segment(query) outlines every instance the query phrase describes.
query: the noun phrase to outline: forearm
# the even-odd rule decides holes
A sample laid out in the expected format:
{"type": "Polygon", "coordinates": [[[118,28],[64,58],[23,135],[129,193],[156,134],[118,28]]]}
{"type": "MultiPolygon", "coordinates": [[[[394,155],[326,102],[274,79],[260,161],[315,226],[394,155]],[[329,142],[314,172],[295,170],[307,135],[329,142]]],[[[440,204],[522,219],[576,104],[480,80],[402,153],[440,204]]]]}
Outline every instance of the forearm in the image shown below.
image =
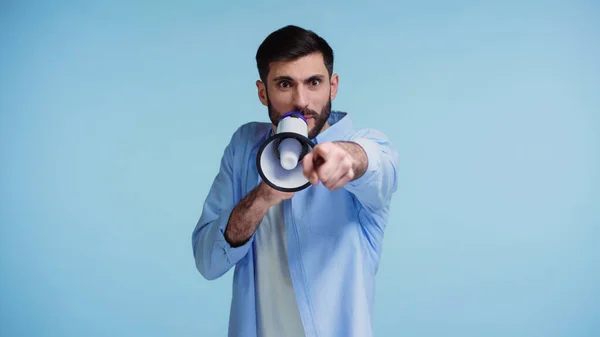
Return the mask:
{"type": "Polygon", "coordinates": [[[263,195],[264,193],[261,188],[257,187],[230,209],[223,209],[216,212],[207,204],[193,235],[193,245],[197,269],[208,279],[215,279],[221,276],[243,257],[249,249],[248,244],[258,225],[266,213],[271,204],[267,202],[263,195]]]}
{"type": "Polygon", "coordinates": [[[228,221],[224,236],[228,243],[233,247],[237,247],[241,246],[249,240],[256,230],[268,210],[271,206],[267,201],[260,189],[261,188],[256,188],[244,197],[234,208],[228,221]]]}

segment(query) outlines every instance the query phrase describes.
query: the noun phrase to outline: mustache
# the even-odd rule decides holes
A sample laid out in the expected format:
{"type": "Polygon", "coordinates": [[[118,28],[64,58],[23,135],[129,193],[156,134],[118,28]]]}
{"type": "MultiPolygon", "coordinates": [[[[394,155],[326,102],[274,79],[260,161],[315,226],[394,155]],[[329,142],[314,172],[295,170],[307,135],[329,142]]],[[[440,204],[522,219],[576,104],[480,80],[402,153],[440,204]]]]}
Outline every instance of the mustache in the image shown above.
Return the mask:
{"type": "Polygon", "coordinates": [[[296,109],[306,118],[312,118],[316,119],[319,115],[316,111],[307,109],[296,109]]]}

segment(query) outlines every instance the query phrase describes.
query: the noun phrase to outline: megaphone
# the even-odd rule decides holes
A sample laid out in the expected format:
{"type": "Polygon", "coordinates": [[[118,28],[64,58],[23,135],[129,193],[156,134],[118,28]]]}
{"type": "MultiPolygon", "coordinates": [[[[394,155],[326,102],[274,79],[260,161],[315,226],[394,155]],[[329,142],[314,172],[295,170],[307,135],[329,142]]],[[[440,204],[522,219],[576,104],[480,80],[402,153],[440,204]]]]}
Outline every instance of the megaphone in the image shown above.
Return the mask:
{"type": "Polygon", "coordinates": [[[302,160],[304,156],[312,151],[314,144],[308,137],[308,126],[306,120],[303,115],[295,111],[291,111],[282,116],[277,127],[277,132],[266,140],[259,149],[256,161],[258,172],[263,181],[274,189],[284,192],[296,192],[305,189],[311,185],[309,181],[303,174],[302,160]]]}

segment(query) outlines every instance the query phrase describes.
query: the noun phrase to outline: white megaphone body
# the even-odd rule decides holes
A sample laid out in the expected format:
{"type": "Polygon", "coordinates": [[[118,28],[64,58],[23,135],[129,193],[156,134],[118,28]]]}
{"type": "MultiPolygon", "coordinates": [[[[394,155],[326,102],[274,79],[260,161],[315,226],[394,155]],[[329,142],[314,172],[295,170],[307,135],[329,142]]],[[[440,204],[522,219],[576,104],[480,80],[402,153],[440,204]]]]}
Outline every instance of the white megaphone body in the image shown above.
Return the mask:
{"type": "Polygon", "coordinates": [[[285,114],[279,121],[277,128],[277,132],[263,143],[258,152],[257,159],[257,166],[258,172],[264,182],[273,188],[285,192],[296,192],[304,189],[310,186],[310,183],[303,174],[303,169],[301,161],[306,154],[312,151],[314,144],[308,137],[308,125],[303,115],[296,111],[292,111],[285,114]]]}

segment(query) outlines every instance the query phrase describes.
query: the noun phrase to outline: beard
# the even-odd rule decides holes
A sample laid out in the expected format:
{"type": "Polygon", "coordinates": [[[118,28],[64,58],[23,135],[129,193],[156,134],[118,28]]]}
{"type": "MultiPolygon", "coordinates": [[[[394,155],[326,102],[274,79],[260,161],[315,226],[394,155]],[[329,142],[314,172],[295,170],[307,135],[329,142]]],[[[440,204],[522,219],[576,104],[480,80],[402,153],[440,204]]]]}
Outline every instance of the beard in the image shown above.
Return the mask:
{"type": "MultiPolygon", "coordinates": [[[[308,138],[311,139],[315,138],[322,130],[329,118],[331,111],[331,99],[329,99],[326,105],[322,108],[320,114],[313,110],[296,106],[295,105],[294,110],[300,112],[304,116],[313,118],[314,124],[313,128],[308,131],[308,138]]],[[[272,123],[277,127],[281,116],[282,116],[289,111],[283,112],[277,110],[272,106],[271,102],[267,96],[269,117],[272,123]]]]}

